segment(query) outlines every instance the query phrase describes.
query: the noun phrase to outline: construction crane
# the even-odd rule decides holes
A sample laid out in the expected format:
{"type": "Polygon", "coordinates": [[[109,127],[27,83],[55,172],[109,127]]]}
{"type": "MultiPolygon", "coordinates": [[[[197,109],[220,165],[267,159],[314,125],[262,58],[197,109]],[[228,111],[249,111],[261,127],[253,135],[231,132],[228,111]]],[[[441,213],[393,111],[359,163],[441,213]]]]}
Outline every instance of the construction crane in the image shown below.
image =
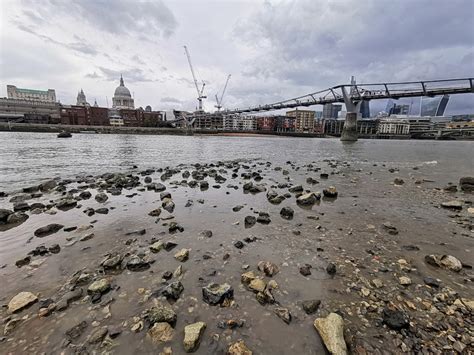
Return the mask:
{"type": "Polygon", "coordinates": [[[231,76],[230,74],[229,74],[225,83],[224,88],[221,95],[220,99],[219,100],[217,93],[215,96],[217,105],[215,105],[215,106],[219,112],[222,107],[222,103],[223,99],[228,83],[231,76]]]}
{"type": "Polygon", "coordinates": [[[202,100],[203,99],[207,98],[207,96],[203,95],[205,84],[203,80],[201,90],[199,90],[199,87],[192,64],[190,55],[186,45],[184,47],[185,51],[188,61],[193,78],[194,83],[197,91],[198,97],[197,99],[199,104],[198,107],[199,107],[199,111],[203,111],[202,100]]]}

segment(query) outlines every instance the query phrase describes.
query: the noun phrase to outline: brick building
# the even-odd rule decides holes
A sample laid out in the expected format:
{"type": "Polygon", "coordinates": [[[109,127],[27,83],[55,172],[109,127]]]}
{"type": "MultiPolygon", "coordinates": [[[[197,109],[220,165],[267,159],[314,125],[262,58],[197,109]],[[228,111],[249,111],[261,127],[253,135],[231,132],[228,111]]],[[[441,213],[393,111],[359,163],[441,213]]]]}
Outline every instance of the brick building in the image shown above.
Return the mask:
{"type": "Polygon", "coordinates": [[[268,131],[274,131],[275,129],[275,127],[276,121],[274,116],[263,116],[257,118],[257,130],[268,131]]]}

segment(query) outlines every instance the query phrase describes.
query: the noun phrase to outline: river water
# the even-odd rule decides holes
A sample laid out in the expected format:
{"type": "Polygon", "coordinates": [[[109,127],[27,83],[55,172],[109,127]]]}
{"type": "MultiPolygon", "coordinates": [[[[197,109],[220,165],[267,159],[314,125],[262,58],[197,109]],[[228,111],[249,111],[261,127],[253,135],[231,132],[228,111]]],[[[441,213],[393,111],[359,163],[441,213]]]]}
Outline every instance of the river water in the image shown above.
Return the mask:
{"type": "Polygon", "coordinates": [[[461,176],[474,172],[474,143],[465,141],[432,141],[360,140],[355,143],[345,144],[336,139],[273,137],[183,136],[76,134],[71,139],[58,139],[54,133],[0,132],[0,191],[11,191],[53,177],[69,178],[83,173],[93,175],[130,169],[134,165],[144,168],[171,166],[199,161],[203,163],[221,160],[242,159],[261,159],[279,163],[291,160],[301,163],[329,159],[335,159],[364,164],[383,164],[401,166],[414,166],[422,164],[437,165],[432,174],[440,174],[455,181],[461,176]]]}

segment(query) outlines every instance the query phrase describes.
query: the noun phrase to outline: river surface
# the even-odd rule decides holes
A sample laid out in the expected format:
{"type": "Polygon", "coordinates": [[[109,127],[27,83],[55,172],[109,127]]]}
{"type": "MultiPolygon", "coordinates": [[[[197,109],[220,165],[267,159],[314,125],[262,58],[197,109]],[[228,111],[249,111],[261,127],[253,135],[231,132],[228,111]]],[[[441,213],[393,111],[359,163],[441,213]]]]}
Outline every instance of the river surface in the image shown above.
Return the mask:
{"type": "Polygon", "coordinates": [[[273,137],[184,136],[76,134],[71,139],[58,139],[55,133],[0,132],[0,191],[11,191],[53,177],[69,178],[81,174],[95,174],[128,170],[135,164],[141,168],[175,166],[199,161],[203,163],[235,159],[260,159],[280,163],[290,160],[301,163],[334,159],[364,164],[383,163],[409,167],[421,164],[432,164],[437,166],[433,173],[457,179],[460,175],[472,173],[474,169],[474,143],[465,141],[375,140],[360,140],[356,143],[345,144],[336,139],[273,137]]]}

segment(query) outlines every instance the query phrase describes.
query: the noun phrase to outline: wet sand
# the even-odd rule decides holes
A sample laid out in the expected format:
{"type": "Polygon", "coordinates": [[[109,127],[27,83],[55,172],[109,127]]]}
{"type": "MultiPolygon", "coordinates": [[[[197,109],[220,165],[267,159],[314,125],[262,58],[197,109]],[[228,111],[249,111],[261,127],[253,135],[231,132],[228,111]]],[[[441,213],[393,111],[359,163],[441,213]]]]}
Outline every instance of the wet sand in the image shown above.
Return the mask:
{"type": "MultiPolygon", "coordinates": [[[[415,352],[436,353],[473,351],[474,328],[472,303],[474,296],[472,264],[474,214],[470,213],[473,193],[442,190],[450,181],[438,173],[432,182],[433,165],[412,166],[354,165],[340,161],[328,161],[311,164],[288,163],[279,165],[255,160],[195,166],[178,166],[176,170],[146,172],[133,168],[126,182],[137,181],[136,186],[121,188],[115,183],[99,177],[82,177],[56,187],[39,197],[26,200],[28,204],[41,201],[45,206],[38,215],[27,209],[28,219],[17,226],[3,225],[0,233],[1,303],[6,306],[18,292],[27,291],[37,296],[39,301],[13,315],[2,306],[1,317],[7,331],[1,336],[0,353],[32,353],[160,353],[170,346],[175,354],[186,353],[183,346],[184,326],[203,320],[207,325],[196,354],[226,354],[230,345],[241,339],[254,354],[321,354],[326,350],[313,324],[314,320],[335,311],[344,319],[345,339],[349,352],[358,354],[415,352]],[[154,343],[147,334],[151,325],[147,312],[158,301],[174,309],[177,316],[172,339],[161,344],[154,343]],[[276,302],[259,303],[254,292],[241,282],[241,275],[250,270],[267,284],[273,279],[278,287],[267,287],[276,302]],[[234,290],[233,298],[220,305],[210,305],[203,300],[202,288],[212,282],[229,284],[234,290]],[[301,185],[304,190],[315,192],[334,186],[338,192],[337,198],[322,198],[311,206],[303,206],[295,202],[300,192],[289,192],[290,186],[301,185]],[[184,288],[177,301],[160,297],[164,271],[174,272],[181,265],[183,274],[173,276],[167,283],[180,281],[184,288]],[[426,264],[425,255],[452,255],[464,263],[460,272],[426,264]],[[146,188],[145,178],[164,184],[176,207],[170,214],[163,209],[159,193],[146,188]],[[32,257],[27,265],[18,268],[15,263],[37,247],[57,244],[61,252],[32,257]],[[50,223],[79,228],[69,232],[62,230],[42,238],[35,237],[34,231],[50,223]],[[209,189],[188,186],[197,177],[182,178],[185,170],[208,174],[209,189]],[[110,280],[111,289],[98,297],[87,294],[88,286],[103,278],[110,280]],[[58,200],[68,195],[78,200],[76,207],[48,215],[58,200]],[[257,212],[268,212],[271,223],[245,227],[245,216],[258,216],[257,212]],[[397,330],[383,313],[393,308],[407,321],[397,330]],[[150,246],[157,241],[173,241],[177,246],[169,251],[151,252],[150,246]],[[269,261],[280,270],[270,277],[258,269],[259,261],[269,261]],[[68,291],[83,292],[60,311],[56,307],[68,291]],[[312,315],[301,309],[304,300],[321,300],[321,305],[312,315]],[[120,255],[121,263],[113,271],[100,265],[109,256],[120,255]],[[137,255],[147,267],[133,272],[126,263],[137,255]],[[289,196],[278,204],[270,203],[267,197],[269,190],[289,196]],[[292,321],[288,324],[275,314],[276,308],[288,309],[292,321]],[[439,204],[453,200],[463,201],[459,210],[441,208],[439,204]],[[175,259],[174,254],[184,248],[189,249],[189,259],[183,263],[175,259]],[[284,206],[294,209],[294,217],[288,221],[279,213],[284,206]],[[108,214],[85,215],[84,210],[108,207],[108,214]],[[221,321],[235,320],[239,325],[232,329],[222,329],[221,321]],[[263,188],[262,192],[243,191],[248,182],[263,188]],[[100,192],[105,192],[109,198],[102,204],[93,198],[100,192]],[[89,273],[90,278],[80,285],[73,277],[89,273]],[[311,264],[311,274],[303,277],[299,268],[311,264]],[[171,222],[177,222],[184,231],[170,232],[171,222]],[[72,337],[70,330],[82,322],[85,326],[72,337]],[[427,276],[438,280],[439,287],[426,284],[427,276]],[[107,329],[97,340],[90,337],[99,329],[107,329]],[[85,190],[93,195],[88,200],[77,197],[85,190]],[[157,207],[162,209],[159,217],[148,216],[157,207]],[[400,277],[410,278],[410,284],[400,285],[400,277]],[[227,180],[217,183],[211,175],[217,175],[227,180]],[[203,236],[202,231],[212,231],[212,237],[203,236]],[[396,178],[403,179],[403,185],[394,184],[396,178]],[[232,211],[236,205],[244,206],[238,212],[232,211]],[[242,241],[243,248],[236,248],[236,241],[242,241]],[[336,273],[327,270],[332,263],[336,273]],[[318,182],[308,183],[309,176],[318,182]]],[[[19,193],[11,193],[2,199],[0,207],[12,209],[10,199],[19,193]]]]}

